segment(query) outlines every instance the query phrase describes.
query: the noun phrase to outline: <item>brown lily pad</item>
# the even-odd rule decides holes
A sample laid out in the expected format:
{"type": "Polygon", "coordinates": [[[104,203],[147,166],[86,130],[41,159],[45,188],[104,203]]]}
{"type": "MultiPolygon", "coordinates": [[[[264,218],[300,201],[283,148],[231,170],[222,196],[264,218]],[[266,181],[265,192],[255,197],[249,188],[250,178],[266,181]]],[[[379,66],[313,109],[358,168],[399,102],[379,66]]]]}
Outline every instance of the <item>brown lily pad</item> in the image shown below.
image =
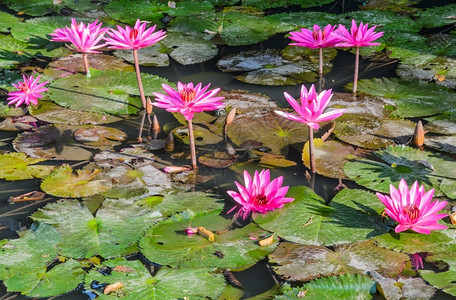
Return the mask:
{"type": "Polygon", "coordinates": [[[206,166],[214,168],[226,168],[232,165],[236,162],[236,157],[225,152],[216,151],[218,152],[208,153],[199,157],[198,160],[200,163],[206,166]]]}
{"type": "Polygon", "coordinates": [[[244,113],[250,111],[256,111],[264,109],[268,109],[269,110],[278,108],[276,102],[272,101],[270,97],[262,94],[250,93],[246,91],[240,90],[234,90],[230,91],[222,91],[218,93],[218,96],[222,96],[226,98],[223,101],[227,107],[236,108],[238,113],[244,113]]]}
{"type": "Polygon", "coordinates": [[[73,133],[75,140],[83,143],[87,146],[93,147],[99,149],[106,150],[112,148],[113,146],[120,145],[121,142],[127,138],[127,134],[122,131],[118,129],[106,127],[98,126],[92,126],[94,127],[82,128],[77,130],[73,133]]]}
{"type": "Polygon", "coordinates": [[[32,116],[28,115],[22,115],[24,116],[16,117],[6,117],[4,120],[0,122],[0,130],[9,131],[18,131],[29,130],[36,127],[36,122],[38,122],[38,120],[32,116]]]}

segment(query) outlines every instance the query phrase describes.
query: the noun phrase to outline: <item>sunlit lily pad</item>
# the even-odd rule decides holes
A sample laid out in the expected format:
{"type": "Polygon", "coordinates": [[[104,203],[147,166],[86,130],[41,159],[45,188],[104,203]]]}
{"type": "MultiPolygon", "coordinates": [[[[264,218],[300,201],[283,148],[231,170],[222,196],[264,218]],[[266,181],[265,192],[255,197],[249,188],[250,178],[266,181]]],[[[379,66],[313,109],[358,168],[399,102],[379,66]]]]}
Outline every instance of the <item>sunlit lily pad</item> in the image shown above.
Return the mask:
{"type": "Polygon", "coordinates": [[[43,121],[56,124],[80,125],[91,124],[103,124],[116,122],[120,120],[120,118],[109,114],[76,110],[61,107],[50,101],[39,101],[38,106],[30,106],[29,109],[31,115],[43,121]]]}
{"type": "Polygon", "coordinates": [[[284,118],[270,111],[264,112],[255,112],[239,115],[234,119],[233,123],[228,126],[228,135],[233,142],[239,146],[243,143],[249,140],[255,140],[261,142],[265,146],[271,148],[271,153],[276,154],[281,154],[285,155],[288,151],[288,145],[298,143],[304,143],[307,139],[308,133],[308,129],[307,125],[284,118]]]}
{"type": "Polygon", "coordinates": [[[0,68],[6,68],[10,69],[21,63],[27,62],[31,59],[31,55],[26,52],[27,44],[18,40],[14,39],[11,35],[0,35],[0,68]]]}
{"type": "MultiPolygon", "coordinates": [[[[150,47],[144,48],[138,51],[138,61],[140,65],[147,66],[164,67],[169,65],[169,58],[167,54],[162,52],[162,47],[160,43],[150,47]]],[[[116,56],[122,58],[130,63],[134,63],[133,50],[117,50],[112,53],[116,56]]]]}
{"type": "Polygon", "coordinates": [[[332,14],[326,12],[308,11],[306,12],[284,12],[282,13],[269,15],[265,17],[275,28],[276,32],[286,32],[298,30],[301,28],[311,28],[315,24],[325,27],[327,24],[331,24],[335,25],[340,23],[342,18],[338,15],[332,14]]]}
{"type": "Polygon", "coordinates": [[[274,297],[277,300],[291,300],[303,298],[304,294],[306,299],[316,300],[327,299],[371,299],[376,290],[376,283],[369,278],[369,276],[356,274],[355,275],[347,274],[346,275],[334,276],[313,280],[309,282],[302,287],[296,288],[292,288],[288,285],[284,286],[283,295],[274,297]]]}
{"type": "Polygon", "coordinates": [[[103,7],[104,11],[110,16],[115,19],[127,23],[133,24],[138,18],[142,21],[150,21],[155,24],[160,23],[160,21],[163,17],[163,14],[169,11],[170,7],[164,2],[157,0],[141,0],[137,1],[121,0],[113,0],[103,7]]]}
{"type": "Polygon", "coordinates": [[[426,258],[426,261],[435,262],[443,262],[449,266],[449,269],[439,270],[441,272],[436,272],[429,270],[420,270],[420,275],[428,282],[432,285],[439,289],[443,289],[443,291],[451,295],[456,296],[456,286],[454,280],[456,273],[456,258],[453,251],[452,253],[446,254],[432,255],[426,258]]]}
{"type": "MultiPolygon", "coordinates": [[[[377,27],[376,32],[383,31],[385,35],[389,37],[394,31],[408,32],[413,33],[417,33],[421,29],[422,25],[417,23],[413,19],[406,15],[400,14],[390,10],[377,10],[357,11],[352,11],[345,14],[344,21],[341,22],[347,27],[347,25],[351,25],[351,20],[354,19],[358,22],[363,21],[364,24],[368,23],[370,28],[371,25],[376,25],[377,27]]],[[[401,2],[402,5],[406,1],[411,1],[409,0],[405,0],[401,2]]]]}
{"type": "Polygon", "coordinates": [[[438,150],[438,151],[456,154],[456,136],[430,136],[425,139],[425,145],[431,148],[438,150]]]}
{"type": "Polygon", "coordinates": [[[8,13],[2,11],[1,13],[0,11],[0,32],[5,33],[9,32],[9,29],[15,24],[19,22],[19,19],[16,17],[8,13]]]}
{"type": "Polygon", "coordinates": [[[366,191],[345,189],[340,192],[331,200],[330,204],[326,205],[324,200],[307,187],[301,186],[290,188],[287,196],[296,199],[282,208],[265,214],[254,214],[254,221],[264,228],[271,231],[289,241],[311,245],[331,245],[365,240],[386,232],[390,229],[381,219],[380,214],[384,207],[375,194],[366,191]],[[292,227],[289,220],[295,220],[292,227]]]}
{"type": "Polygon", "coordinates": [[[317,77],[318,63],[314,63],[304,60],[294,62],[284,59],[278,50],[266,50],[264,51],[253,51],[243,52],[225,57],[218,61],[217,65],[223,72],[236,72],[243,71],[248,73],[235,76],[238,80],[249,83],[268,85],[293,85],[301,83],[314,81],[317,77]]]}
{"type": "Polygon", "coordinates": [[[32,16],[40,16],[48,14],[54,11],[55,6],[52,1],[44,0],[6,0],[2,2],[4,3],[11,9],[19,12],[20,11],[32,16]]]}
{"type": "MultiPolygon", "coordinates": [[[[82,54],[77,53],[71,55],[60,58],[51,62],[44,71],[44,75],[45,74],[54,78],[69,76],[78,73],[84,72],[83,59],[82,54]]],[[[113,56],[99,53],[92,53],[89,55],[87,55],[89,66],[95,69],[100,70],[112,70],[129,71],[133,71],[133,66],[130,65],[124,62],[120,59],[113,56]]]]}
{"type": "Polygon", "coordinates": [[[119,145],[127,138],[127,134],[119,129],[107,127],[99,126],[92,126],[88,127],[77,129],[73,134],[74,138],[78,141],[85,144],[87,147],[91,147],[104,150],[112,148],[114,146],[119,145]]]}
{"type": "Polygon", "coordinates": [[[390,32],[387,40],[383,40],[389,57],[392,58],[400,59],[402,63],[421,62],[434,58],[436,56],[431,54],[425,37],[416,33],[393,31],[395,32],[390,32]]]}
{"type": "Polygon", "coordinates": [[[267,109],[269,110],[277,108],[277,103],[271,100],[271,99],[268,95],[250,93],[246,91],[238,90],[233,90],[229,91],[222,91],[218,93],[218,96],[222,96],[226,98],[223,101],[227,107],[236,108],[238,113],[244,113],[249,111],[267,109]]]}
{"type": "Polygon", "coordinates": [[[454,24],[455,20],[454,19],[456,8],[456,4],[449,4],[451,5],[438,6],[431,8],[425,10],[416,14],[418,21],[423,26],[430,28],[443,26],[447,25],[454,24]]]}
{"type": "MultiPolygon", "coordinates": [[[[193,132],[195,140],[195,145],[201,145],[216,144],[224,139],[221,135],[216,134],[210,130],[201,126],[195,125],[193,127],[193,132]]],[[[181,142],[186,143],[184,144],[189,144],[188,127],[184,126],[174,128],[173,133],[174,137],[181,142]]]]}
{"type": "Polygon", "coordinates": [[[395,113],[402,117],[417,117],[434,115],[454,108],[456,104],[456,94],[447,88],[430,83],[426,83],[419,81],[410,81],[393,78],[388,79],[386,78],[375,78],[371,79],[361,80],[358,83],[358,92],[371,95],[384,97],[393,99],[396,103],[397,109],[395,113]]]}
{"type": "Polygon", "coordinates": [[[39,159],[27,157],[25,153],[20,153],[12,152],[0,155],[0,164],[2,167],[0,170],[0,178],[7,180],[20,180],[36,178],[42,178],[50,173],[54,168],[54,166],[39,165],[35,165],[45,159],[39,159]]]}
{"type": "MultiPolygon", "coordinates": [[[[48,93],[53,101],[62,106],[82,110],[100,112],[105,112],[115,114],[131,114],[136,113],[142,109],[141,99],[129,95],[139,95],[137,81],[135,72],[109,71],[99,71],[91,68],[90,74],[90,78],[82,74],[78,74],[62,78],[53,82],[49,87],[48,93]]],[[[154,75],[146,74],[141,74],[145,95],[150,95],[154,92],[162,92],[161,84],[166,83],[172,85],[167,80],[154,75]]]]}
{"type": "Polygon", "coordinates": [[[230,225],[230,220],[219,216],[220,210],[205,214],[194,214],[191,210],[161,222],[150,228],[140,242],[141,252],[149,259],[159,264],[180,267],[199,268],[197,267],[242,268],[250,266],[262,259],[272,251],[277,244],[277,239],[272,245],[262,247],[255,241],[248,238],[254,236],[259,238],[270,237],[270,233],[261,229],[252,222],[242,228],[237,228],[217,235],[216,230],[224,230],[230,225]],[[184,231],[189,227],[202,227],[215,233],[213,242],[206,236],[200,233],[189,237],[184,231]]]}
{"type": "Polygon", "coordinates": [[[402,178],[406,180],[410,185],[417,180],[420,184],[424,185],[426,190],[433,188],[435,189],[435,196],[441,196],[442,192],[439,187],[440,183],[443,178],[455,183],[456,177],[456,162],[449,158],[444,156],[401,145],[393,147],[391,146],[383,150],[378,151],[374,154],[384,162],[362,159],[357,159],[351,162],[346,163],[344,167],[344,171],[346,175],[360,185],[373,190],[385,193],[389,193],[391,183],[397,187],[402,178]]]}
{"type": "Polygon", "coordinates": [[[49,194],[60,197],[85,197],[106,191],[111,187],[107,184],[106,180],[95,179],[97,174],[101,173],[101,169],[96,169],[92,170],[86,169],[80,169],[76,170],[76,174],[74,173],[72,168],[68,165],[62,165],[54,170],[51,174],[42,181],[41,186],[42,190],[49,194]]]}
{"type": "Polygon", "coordinates": [[[308,281],[314,278],[333,275],[354,274],[363,274],[368,271],[375,271],[384,272],[393,277],[399,275],[402,271],[406,263],[409,259],[408,255],[376,246],[371,240],[357,243],[338,246],[337,245],[333,251],[323,246],[302,245],[287,242],[281,243],[269,257],[270,262],[279,266],[273,267],[274,271],[288,281],[308,281]]]}
{"type": "Polygon", "coordinates": [[[162,215],[158,212],[152,212],[148,209],[139,207],[136,203],[132,202],[117,200],[105,200],[102,207],[97,210],[96,217],[83,205],[76,200],[63,200],[58,202],[49,204],[39,210],[32,215],[32,219],[54,226],[60,233],[62,237],[62,242],[58,244],[61,251],[61,255],[74,258],[89,258],[95,255],[99,255],[106,258],[129,254],[137,251],[136,247],[136,243],[146,229],[159,220],[162,215]]]}
{"type": "Polygon", "coordinates": [[[295,166],[298,164],[295,162],[287,159],[282,155],[277,155],[263,152],[254,150],[252,152],[260,157],[259,164],[260,166],[268,168],[281,167],[288,167],[295,166]]]}
{"type": "Polygon", "coordinates": [[[225,280],[221,274],[213,273],[213,269],[196,268],[194,269],[172,269],[168,267],[163,267],[152,277],[150,273],[139,260],[131,261],[122,258],[116,258],[118,259],[108,260],[103,263],[103,267],[112,270],[108,275],[96,270],[91,270],[85,279],[86,284],[85,289],[90,290],[97,295],[97,299],[105,300],[122,298],[126,300],[159,299],[175,299],[188,297],[190,299],[206,299],[204,298],[216,299],[222,293],[225,286],[225,280]],[[123,286],[119,291],[106,294],[102,293],[106,285],[115,283],[120,282],[123,286]],[[97,290],[92,283],[95,283],[101,287],[97,290]],[[119,270],[119,267],[124,267],[125,271],[119,270]]]}
{"type": "Polygon", "coordinates": [[[416,12],[420,10],[412,6],[420,3],[420,0],[405,0],[400,2],[392,0],[368,0],[370,1],[362,2],[364,3],[358,7],[362,10],[379,10],[392,11],[398,13],[405,13],[416,12]]]}

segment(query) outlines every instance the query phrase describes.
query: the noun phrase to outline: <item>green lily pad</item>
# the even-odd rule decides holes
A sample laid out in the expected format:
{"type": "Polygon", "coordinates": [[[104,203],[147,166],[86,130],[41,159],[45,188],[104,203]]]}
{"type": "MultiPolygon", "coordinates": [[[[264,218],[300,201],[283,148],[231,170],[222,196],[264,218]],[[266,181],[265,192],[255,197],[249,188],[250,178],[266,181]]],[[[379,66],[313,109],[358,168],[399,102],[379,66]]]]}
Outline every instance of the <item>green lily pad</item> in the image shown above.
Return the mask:
{"type": "Polygon", "coordinates": [[[136,243],[146,229],[161,218],[161,214],[157,212],[152,212],[148,209],[139,207],[136,203],[127,201],[115,200],[105,200],[102,207],[98,209],[95,218],[86,206],[80,204],[78,200],[64,200],[54,203],[50,203],[36,212],[31,217],[33,220],[40,221],[53,226],[59,231],[62,237],[62,242],[58,244],[62,255],[74,258],[88,258],[97,255],[107,258],[129,254],[136,252],[136,243]]]}
{"type": "Polygon", "coordinates": [[[296,0],[274,1],[251,0],[250,0],[242,0],[242,5],[246,6],[250,6],[257,7],[262,10],[266,9],[282,7],[286,7],[294,5],[298,5],[303,8],[321,6],[335,1],[333,0],[296,0]]]}
{"type": "Polygon", "coordinates": [[[121,118],[108,114],[104,113],[90,112],[65,108],[61,107],[50,101],[39,101],[38,106],[30,106],[29,109],[30,114],[40,120],[51,123],[58,124],[76,125],[95,124],[103,124],[116,122],[122,119],[121,118]]]}
{"type": "MultiPolygon", "coordinates": [[[[138,60],[139,64],[145,66],[164,67],[169,66],[169,58],[167,54],[161,52],[163,47],[160,43],[154,45],[150,47],[140,49],[137,53],[138,53],[138,60]]],[[[133,50],[115,50],[113,53],[114,55],[123,59],[131,63],[135,63],[134,62],[133,50]]]]}
{"type": "MultiPolygon", "coordinates": [[[[83,62],[83,58],[81,53],[77,53],[68,56],[62,57],[58,59],[51,62],[44,71],[43,73],[51,77],[56,79],[62,77],[69,76],[78,73],[84,72],[83,62]]],[[[91,67],[98,70],[108,70],[131,71],[135,69],[130,65],[124,62],[120,59],[109,55],[98,53],[92,53],[87,56],[90,68],[91,67]]]]}
{"type": "Polygon", "coordinates": [[[32,16],[40,16],[48,14],[54,12],[55,5],[51,1],[45,0],[4,0],[3,3],[7,5],[9,8],[18,12],[22,12],[32,16]]]}
{"type": "Polygon", "coordinates": [[[27,44],[23,42],[19,41],[15,39],[10,35],[0,35],[0,67],[10,69],[21,63],[27,62],[31,59],[31,55],[25,51],[27,44]]]}
{"type": "Polygon", "coordinates": [[[268,110],[272,110],[277,108],[277,103],[270,98],[269,96],[261,94],[250,93],[246,91],[240,90],[232,90],[230,91],[222,91],[218,93],[218,96],[222,96],[226,98],[223,101],[227,107],[236,108],[238,113],[242,113],[249,112],[255,110],[262,110],[266,109],[268,110]]]}
{"type": "Polygon", "coordinates": [[[376,290],[376,283],[369,278],[368,276],[356,274],[354,275],[348,274],[346,275],[334,276],[313,280],[299,288],[292,288],[288,285],[285,285],[283,295],[274,297],[277,300],[285,300],[300,299],[304,297],[312,300],[331,299],[356,299],[360,300],[365,299],[371,299],[376,290]]]}
{"type": "Polygon", "coordinates": [[[92,147],[96,149],[100,149],[105,150],[110,149],[114,146],[120,145],[122,141],[123,141],[127,138],[127,134],[119,129],[101,126],[91,126],[89,127],[81,128],[77,130],[73,133],[74,138],[79,142],[84,143],[88,147],[92,147]]]}
{"type": "Polygon", "coordinates": [[[365,241],[352,244],[341,245],[332,250],[322,246],[303,245],[286,242],[280,244],[276,249],[269,257],[270,262],[278,265],[273,268],[275,272],[288,281],[308,281],[314,278],[334,275],[353,274],[363,274],[368,271],[376,271],[383,272],[392,277],[399,275],[402,271],[409,259],[408,255],[376,246],[372,241],[365,241]]]}
{"type": "Polygon", "coordinates": [[[264,112],[255,112],[239,115],[234,119],[233,123],[228,126],[227,132],[229,137],[235,144],[239,146],[245,142],[253,139],[260,142],[265,146],[271,148],[271,153],[286,155],[290,144],[301,143],[306,142],[308,134],[308,129],[307,125],[284,118],[270,111],[264,112]]]}
{"type": "Polygon", "coordinates": [[[131,261],[122,258],[110,260],[106,260],[102,265],[112,270],[109,275],[107,275],[95,270],[91,270],[85,279],[86,284],[85,288],[95,293],[99,299],[116,299],[121,298],[127,300],[166,299],[183,299],[187,297],[190,299],[216,299],[223,291],[225,285],[225,281],[221,274],[212,273],[213,269],[196,268],[194,269],[179,269],[179,270],[163,267],[152,277],[150,273],[139,260],[131,261]],[[124,286],[118,291],[121,296],[116,295],[116,291],[106,295],[101,290],[93,288],[92,282],[99,284],[103,286],[119,282],[124,286]],[[127,271],[120,270],[116,272],[116,267],[121,267],[127,271]]]}
{"type": "Polygon", "coordinates": [[[272,14],[265,17],[275,28],[276,32],[287,32],[298,30],[301,28],[311,28],[314,24],[318,24],[321,28],[329,24],[335,25],[340,23],[343,19],[338,15],[332,14],[325,12],[306,11],[308,12],[285,12],[277,14],[272,14]]]}
{"type": "MultiPolygon", "coordinates": [[[[304,59],[308,60],[313,63],[319,63],[319,49],[313,49],[305,47],[295,46],[287,46],[282,51],[282,56],[286,59],[292,61],[299,61],[304,59]]],[[[337,50],[334,48],[323,48],[323,74],[326,74],[330,72],[332,68],[332,63],[329,63],[337,56],[337,50]]]]}
{"type": "MultiPolygon", "coordinates": [[[[195,140],[195,145],[199,146],[202,145],[217,144],[223,140],[222,134],[217,134],[210,130],[198,125],[193,125],[193,132],[195,140]]],[[[175,128],[172,132],[175,138],[182,143],[189,144],[188,127],[184,126],[175,128]]]]}
{"type": "Polygon", "coordinates": [[[342,22],[346,27],[351,25],[351,20],[354,19],[356,20],[358,24],[362,21],[364,24],[368,23],[370,28],[373,25],[377,25],[376,32],[383,31],[385,35],[389,37],[392,33],[396,31],[413,33],[417,33],[421,30],[422,25],[418,23],[408,16],[399,14],[393,11],[387,10],[369,10],[367,11],[355,11],[349,12],[344,15],[345,17],[342,22]]]}
{"type": "MultiPolygon", "coordinates": [[[[214,11],[214,5],[221,5],[219,6],[227,5],[231,5],[236,4],[223,3],[231,0],[221,0],[223,1],[215,0],[208,0],[198,1],[198,5],[195,5],[195,2],[192,0],[185,0],[174,3],[176,7],[172,7],[168,12],[169,15],[175,17],[181,17],[186,16],[192,13],[199,12],[203,12],[214,11]]],[[[233,0],[230,1],[234,2],[233,0]]]]}
{"type": "Polygon", "coordinates": [[[374,78],[372,79],[360,80],[358,83],[358,92],[360,93],[389,98],[393,99],[396,103],[397,108],[396,113],[399,117],[419,117],[432,115],[441,113],[454,108],[456,104],[456,94],[447,88],[430,83],[426,83],[419,81],[409,81],[393,78],[388,79],[386,78],[374,78]]]}
{"type": "Polygon", "coordinates": [[[456,296],[456,286],[454,280],[456,273],[456,258],[453,252],[446,254],[442,254],[432,255],[426,258],[426,261],[435,262],[443,262],[448,265],[449,268],[445,270],[441,270],[440,272],[436,272],[429,270],[420,270],[420,274],[423,278],[425,280],[437,288],[442,290],[448,294],[456,296]]]}
{"type": "Polygon", "coordinates": [[[365,240],[388,232],[389,228],[382,220],[380,214],[384,207],[375,194],[360,190],[343,189],[331,201],[327,206],[324,200],[307,187],[300,186],[290,188],[287,196],[296,199],[292,202],[285,204],[283,208],[264,214],[254,214],[254,221],[263,228],[272,232],[289,241],[311,245],[334,245],[365,240]],[[291,224],[289,220],[299,220],[291,224]]]}
{"type": "Polygon", "coordinates": [[[19,19],[16,17],[8,13],[2,11],[1,13],[0,11],[0,32],[5,33],[9,32],[9,29],[15,24],[19,22],[19,19]]]}
{"type": "Polygon", "coordinates": [[[101,171],[101,169],[96,169],[92,170],[86,169],[82,169],[76,170],[76,174],[73,173],[73,169],[68,165],[65,164],[57,168],[47,177],[41,182],[41,189],[48,194],[60,197],[71,197],[75,198],[80,197],[85,197],[100,193],[109,190],[110,186],[106,180],[94,179],[101,171]]]}
{"type": "Polygon", "coordinates": [[[383,39],[385,46],[390,58],[400,59],[402,63],[408,63],[426,60],[428,60],[435,57],[435,55],[430,54],[430,50],[427,42],[424,36],[422,36],[416,33],[403,32],[399,31],[393,31],[388,34],[387,39],[383,39]]]}
{"type": "Polygon", "coordinates": [[[0,155],[0,164],[2,167],[0,170],[0,178],[7,180],[20,180],[36,178],[42,178],[48,175],[54,168],[54,166],[36,165],[38,163],[45,160],[27,157],[25,153],[18,153],[12,152],[0,155]]]}
{"type": "Polygon", "coordinates": [[[415,5],[420,3],[420,0],[405,0],[400,2],[392,0],[368,0],[358,7],[362,10],[375,10],[390,11],[403,14],[408,13],[414,12],[418,12],[420,9],[413,7],[415,5]]]}
{"type": "MultiPolygon", "coordinates": [[[[13,83],[18,83],[19,81],[23,81],[23,78],[21,73],[15,70],[1,69],[0,72],[0,89],[3,89],[9,92],[17,89],[12,86],[13,83]]],[[[3,116],[2,113],[3,108],[0,108],[0,116],[3,116]]],[[[0,102],[0,107],[6,106],[5,104],[1,103],[0,102]]],[[[1,96],[1,91],[0,94],[1,96]]]]}
{"type": "Polygon", "coordinates": [[[133,24],[138,18],[142,21],[150,21],[155,24],[160,24],[164,14],[171,10],[167,3],[157,0],[141,0],[132,2],[128,0],[113,0],[103,7],[104,11],[112,18],[126,23],[133,24]]]}
{"type": "MultiPolygon", "coordinates": [[[[105,112],[115,114],[131,114],[136,113],[142,109],[141,99],[132,97],[129,95],[139,95],[137,81],[135,72],[109,71],[99,71],[91,68],[90,77],[80,74],[62,78],[53,82],[49,87],[48,93],[53,101],[62,106],[74,109],[99,112],[105,112]]],[[[152,95],[152,92],[162,92],[161,83],[171,84],[166,80],[155,75],[145,74],[141,74],[145,95],[152,95]]]]}
{"type": "Polygon", "coordinates": [[[238,269],[250,266],[267,256],[277,244],[277,239],[272,245],[262,247],[248,237],[254,236],[263,238],[271,235],[270,233],[261,229],[253,223],[249,224],[242,228],[238,228],[219,234],[215,233],[218,230],[224,230],[230,225],[230,220],[224,218],[219,215],[220,209],[206,214],[194,214],[191,210],[172,217],[150,228],[140,242],[141,252],[149,259],[159,264],[177,267],[193,268],[212,267],[238,269]],[[212,241],[206,236],[200,233],[190,236],[183,232],[189,227],[202,227],[214,232],[214,240],[212,241]]]}
{"type": "Polygon", "coordinates": [[[456,163],[449,158],[444,156],[401,145],[393,147],[391,146],[383,150],[373,153],[384,162],[362,159],[357,159],[351,162],[346,163],[344,167],[344,171],[347,176],[358,184],[370,189],[384,193],[389,193],[389,186],[391,184],[397,187],[402,178],[406,180],[409,185],[416,181],[425,186],[426,191],[434,187],[436,196],[441,196],[442,192],[439,187],[440,183],[444,178],[454,183],[456,179],[456,163]]]}
{"type": "MultiPolygon", "coordinates": [[[[348,160],[348,159],[353,157],[355,149],[352,146],[343,144],[337,141],[332,140],[323,142],[321,139],[314,139],[314,145],[316,169],[317,173],[327,177],[344,179],[346,177],[343,171],[343,166],[348,160]]],[[[310,168],[309,142],[307,142],[303,149],[302,158],[305,166],[310,168]]]]}
{"type": "Polygon", "coordinates": [[[451,5],[440,6],[432,7],[434,8],[429,8],[423,11],[416,14],[415,17],[417,17],[418,22],[423,26],[430,28],[438,27],[447,25],[454,24],[454,13],[456,10],[456,4],[449,4],[451,5]]]}

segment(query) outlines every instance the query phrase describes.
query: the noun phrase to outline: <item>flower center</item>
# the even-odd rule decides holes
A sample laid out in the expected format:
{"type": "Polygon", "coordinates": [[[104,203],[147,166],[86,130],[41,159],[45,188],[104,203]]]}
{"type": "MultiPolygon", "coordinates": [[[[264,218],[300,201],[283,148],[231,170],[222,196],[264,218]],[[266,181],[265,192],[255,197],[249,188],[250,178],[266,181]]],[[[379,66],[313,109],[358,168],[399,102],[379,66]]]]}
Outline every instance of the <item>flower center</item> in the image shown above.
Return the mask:
{"type": "Polygon", "coordinates": [[[22,92],[27,93],[31,90],[29,89],[28,85],[23,82],[22,82],[20,83],[19,84],[19,88],[22,92]]]}
{"type": "MultiPolygon", "coordinates": [[[[319,38],[319,33],[320,31],[313,31],[313,36],[314,40],[318,40],[319,38]]],[[[324,40],[325,38],[325,31],[321,31],[322,32],[322,36],[321,40],[324,40]]]]}
{"type": "Polygon", "coordinates": [[[135,40],[137,38],[138,34],[138,30],[137,30],[133,28],[130,32],[130,38],[131,40],[135,40]]]}
{"type": "Polygon", "coordinates": [[[419,217],[420,211],[418,207],[416,205],[412,204],[413,205],[409,205],[405,207],[404,206],[404,211],[407,216],[408,216],[410,221],[414,221],[419,217]]]}
{"type": "Polygon", "coordinates": [[[268,198],[263,194],[258,194],[260,195],[255,195],[254,200],[253,198],[253,202],[259,205],[264,205],[268,202],[268,198]]]}
{"type": "Polygon", "coordinates": [[[185,102],[191,102],[195,99],[196,93],[197,92],[193,89],[185,88],[179,92],[180,95],[182,100],[185,102]]]}

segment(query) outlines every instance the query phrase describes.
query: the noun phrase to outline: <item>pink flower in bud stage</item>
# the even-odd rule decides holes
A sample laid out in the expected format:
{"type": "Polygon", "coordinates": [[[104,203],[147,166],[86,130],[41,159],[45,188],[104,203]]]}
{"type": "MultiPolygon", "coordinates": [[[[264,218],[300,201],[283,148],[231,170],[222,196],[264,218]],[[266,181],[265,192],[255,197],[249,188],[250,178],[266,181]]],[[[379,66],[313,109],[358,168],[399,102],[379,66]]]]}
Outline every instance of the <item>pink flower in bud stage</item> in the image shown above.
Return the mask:
{"type": "Polygon", "coordinates": [[[428,255],[425,253],[415,253],[413,254],[409,254],[412,266],[417,270],[421,268],[422,270],[424,267],[423,258],[424,258],[428,255]]]}
{"type": "Polygon", "coordinates": [[[316,93],[314,84],[313,84],[308,92],[306,86],[302,85],[300,98],[301,104],[300,104],[291,96],[285,92],[284,94],[287,100],[292,107],[298,114],[298,115],[281,111],[275,111],[275,113],[291,120],[307,124],[310,127],[317,130],[319,126],[318,122],[329,121],[335,119],[343,114],[346,109],[338,109],[323,113],[324,110],[328,104],[332,96],[332,90],[324,90],[320,93],[316,93]]]}
{"type": "Polygon", "coordinates": [[[106,37],[104,38],[108,45],[110,49],[138,49],[150,46],[161,40],[165,38],[166,36],[165,32],[161,30],[154,32],[156,28],[155,25],[145,30],[147,23],[145,22],[141,23],[139,19],[136,22],[135,26],[131,29],[128,25],[124,28],[117,25],[118,31],[111,29],[106,32],[111,37],[106,37]]]}
{"type": "Polygon", "coordinates": [[[244,182],[245,186],[243,186],[237,182],[235,182],[239,192],[231,191],[226,191],[238,204],[229,211],[230,212],[237,209],[236,216],[242,215],[243,219],[245,219],[253,212],[265,213],[282,207],[286,203],[292,202],[295,198],[289,198],[285,197],[289,187],[287,186],[282,187],[283,179],[283,175],[271,181],[270,180],[270,174],[269,170],[262,170],[259,174],[256,170],[252,179],[247,171],[244,171],[244,182]]]}
{"type": "Polygon", "coordinates": [[[40,83],[38,83],[41,77],[40,74],[35,80],[32,75],[28,76],[28,75],[23,74],[24,81],[17,84],[12,85],[20,91],[13,91],[8,94],[8,105],[15,104],[16,108],[24,103],[28,105],[31,103],[37,105],[39,101],[36,99],[43,97],[40,93],[46,91],[49,89],[42,87],[48,83],[47,81],[40,83]]]}
{"type": "Polygon", "coordinates": [[[331,34],[335,30],[336,25],[333,26],[329,24],[322,30],[318,25],[313,25],[313,30],[302,28],[298,31],[294,32],[290,32],[291,37],[288,37],[296,43],[289,43],[293,46],[298,46],[310,48],[315,49],[319,48],[334,47],[340,40],[335,36],[331,34]]]}
{"type": "Polygon", "coordinates": [[[203,88],[201,82],[195,86],[191,83],[185,84],[178,82],[177,91],[165,84],[161,84],[167,94],[154,93],[156,102],[152,105],[165,109],[169,112],[179,112],[184,116],[187,121],[193,119],[194,113],[206,111],[216,110],[225,107],[224,103],[219,101],[225,98],[223,97],[213,97],[219,92],[219,88],[207,91],[210,85],[209,84],[203,88]]]}
{"type": "Polygon", "coordinates": [[[399,190],[390,184],[390,197],[377,192],[378,199],[386,206],[385,211],[387,215],[399,223],[395,229],[396,234],[397,233],[410,229],[416,232],[426,234],[430,234],[432,230],[437,230],[446,229],[447,227],[436,222],[448,215],[446,214],[437,214],[440,210],[444,208],[447,203],[446,201],[436,201],[431,203],[434,192],[434,188],[426,193],[423,185],[419,187],[417,180],[409,190],[405,180],[402,178],[399,184],[399,190]]]}
{"type": "Polygon", "coordinates": [[[355,20],[353,18],[350,33],[343,25],[339,25],[338,29],[332,33],[334,37],[338,38],[341,41],[334,46],[339,47],[357,47],[376,46],[381,44],[372,42],[376,40],[382,36],[384,32],[374,32],[376,26],[369,28],[367,22],[366,24],[360,23],[359,28],[357,25],[355,20]]]}

